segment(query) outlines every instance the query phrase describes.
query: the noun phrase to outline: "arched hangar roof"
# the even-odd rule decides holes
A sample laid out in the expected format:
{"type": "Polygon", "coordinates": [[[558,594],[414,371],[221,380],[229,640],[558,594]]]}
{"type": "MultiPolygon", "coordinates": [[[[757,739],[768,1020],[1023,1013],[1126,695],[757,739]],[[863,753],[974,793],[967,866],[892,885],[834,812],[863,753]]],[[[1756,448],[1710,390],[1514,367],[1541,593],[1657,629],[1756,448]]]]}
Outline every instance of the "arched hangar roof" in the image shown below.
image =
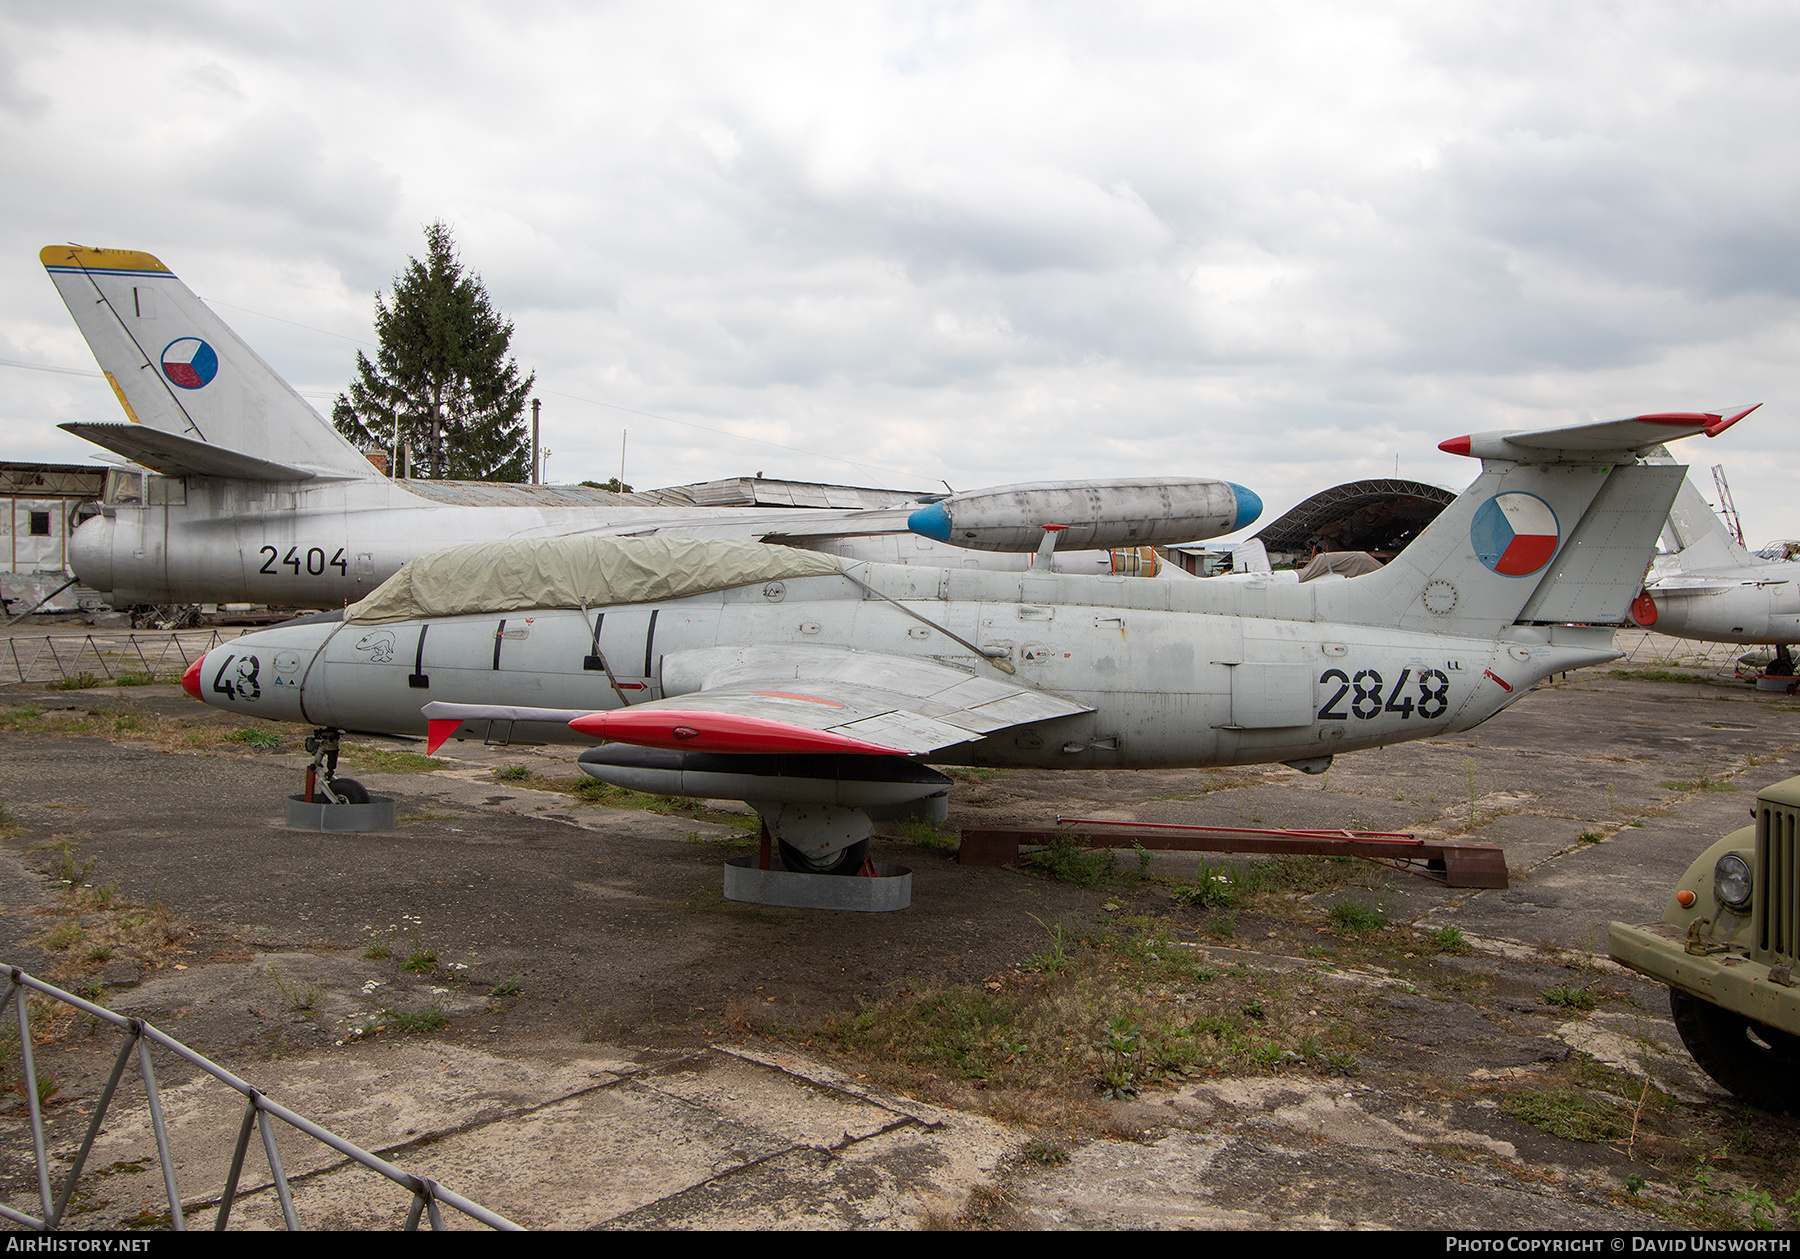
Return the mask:
{"type": "Polygon", "coordinates": [[[1255,535],[1268,551],[1303,555],[1318,551],[1362,551],[1391,554],[1399,551],[1457,497],[1455,492],[1420,482],[1396,478],[1378,478],[1341,484],[1309,497],[1255,535]]]}

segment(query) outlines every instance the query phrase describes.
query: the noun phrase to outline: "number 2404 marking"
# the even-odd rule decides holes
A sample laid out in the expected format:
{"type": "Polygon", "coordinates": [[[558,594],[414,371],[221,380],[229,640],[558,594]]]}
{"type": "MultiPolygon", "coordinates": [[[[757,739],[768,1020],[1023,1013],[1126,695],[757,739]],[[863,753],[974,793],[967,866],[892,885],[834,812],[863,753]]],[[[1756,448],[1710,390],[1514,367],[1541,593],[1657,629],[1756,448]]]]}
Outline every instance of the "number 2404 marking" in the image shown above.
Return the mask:
{"type": "Polygon", "coordinates": [[[302,557],[297,547],[290,547],[285,556],[281,556],[277,546],[265,545],[259,549],[265,560],[258,572],[268,575],[278,575],[275,565],[280,564],[289,567],[294,575],[299,575],[303,564],[307,573],[314,576],[323,576],[327,568],[335,568],[341,576],[347,575],[347,565],[344,548],[340,547],[330,560],[326,560],[324,549],[317,547],[310,548],[302,557]]]}
{"type": "Polygon", "coordinates": [[[1404,669],[1384,701],[1382,693],[1384,682],[1380,673],[1371,669],[1360,670],[1353,677],[1336,668],[1324,671],[1318,680],[1322,684],[1334,681],[1340,683],[1336,692],[1318,711],[1317,718],[1323,721],[1346,721],[1351,714],[1362,720],[1372,720],[1384,712],[1398,713],[1401,719],[1408,719],[1416,713],[1422,719],[1431,720],[1442,716],[1448,709],[1448,679],[1445,673],[1436,669],[1422,670],[1416,679],[1418,699],[1403,695],[1413,671],[1404,669]],[[1339,706],[1348,694],[1350,698],[1349,714],[1340,710],[1339,706]]]}

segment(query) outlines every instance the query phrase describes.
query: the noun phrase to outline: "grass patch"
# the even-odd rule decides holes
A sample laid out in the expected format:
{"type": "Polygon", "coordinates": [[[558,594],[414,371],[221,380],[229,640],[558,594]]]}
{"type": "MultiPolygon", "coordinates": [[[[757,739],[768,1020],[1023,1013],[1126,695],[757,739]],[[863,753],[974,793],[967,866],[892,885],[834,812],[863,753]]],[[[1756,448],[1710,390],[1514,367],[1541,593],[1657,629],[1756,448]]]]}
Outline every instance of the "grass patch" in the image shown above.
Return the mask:
{"type": "Polygon", "coordinates": [[[1704,778],[1693,780],[1673,780],[1660,782],[1659,786],[1665,789],[1682,793],[1726,792],[1737,791],[1741,789],[1737,784],[1704,778]]]}
{"type": "Polygon", "coordinates": [[[518,782],[529,780],[532,776],[532,771],[528,765],[517,764],[504,767],[495,771],[494,775],[496,779],[503,781],[518,782]]]}
{"type": "Polygon", "coordinates": [[[953,851],[960,846],[960,831],[953,827],[931,821],[907,821],[898,824],[898,830],[905,839],[919,846],[934,850],[953,851]]]}
{"type": "Polygon", "coordinates": [[[1441,952],[1461,955],[1471,953],[1472,947],[1460,929],[1452,924],[1432,932],[1429,937],[1433,945],[1441,952]]]}
{"type": "Polygon", "coordinates": [[[1117,864],[1116,857],[1111,849],[1088,849],[1078,838],[1058,836],[1052,844],[1025,857],[1025,864],[1040,871],[1052,880],[1090,888],[1099,886],[1113,874],[1117,864]]]}
{"type": "Polygon", "coordinates": [[[1501,1100],[1500,1109],[1510,1117],[1563,1139],[1597,1144],[1624,1140],[1630,1133],[1632,1112],[1625,1106],[1599,1098],[1584,1090],[1554,1089],[1538,1091],[1523,1090],[1510,1093],[1501,1100]]]}
{"type": "Polygon", "coordinates": [[[343,763],[365,771],[405,773],[410,772],[431,772],[445,767],[446,761],[402,750],[377,747],[361,744],[343,746],[341,757],[343,763]]]}
{"type": "Polygon", "coordinates": [[[280,731],[259,727],[241,727],[231,731],[223,737],[227,741],[237,743],[259,750],[272,750],[281,746],[284,741],[284,735],[280,731]]]}
{"type": "Polygon", "coordinates": [[[1291,997],[1302,978],[1274,973],[1221,972],[1199,951],[1174,939],[1168,922],[1136,920],[1076,937],[1065,926],[1051,929],[1051,948],[1022,969],[983,982],[908,990],[855,1011],[832,1016],[805,1032],[855,1057],[886,1084],[999,1114],[1032,1114],[1040,1123],[1070,1112],[1082,1092],[1126,1097],[1179,1078],[1223,1072],[1264,1074],[1284,1069],[1345,1070],[1354,1064],[1355,1030],[1341,1017],[1348,998],[1291,997]]]}
{"type": "Polygon", "coordinates": [[[161,904],[150,906],[133,903],[122,896],[117,881],[91,882],[96,859],[77,857],[75,845],[78,835],[58,835],[44,849],[50,857],[38,870],[45,876],[56,903],[38,911],[50,919],[33,940],[57,958],[46,977],[78,988],[100,967],[112,959],[127,959],[160,966],[189,933],[185,924],[161,904]]]}
{"type": "Polygon", "coordinates": [[[114,687],[137,687],[151,685],[157,683],[157,676],[150,672],[129,672],[121,674],[114,678],[113,683],[114,687]]]}
{"type": "Polygon", "coordinates": [[[434,950],[426,948],[412,952],[400,966],[401,971],[412,974],[428,974],[435,970],[438,960],[434,950]]]}
{"type": "Polygon", "coordinates": [[[286,978],[278,965],[271,964],[268,969],[268,975],[288,1009],[296,1011],[312,1011],[325,991],[323,984],[313,980],[290,981],[286,978]]]}
{"type": "Polygon", "coordinates": [[[1385,915],[1381,908],[1353,900],[1342,900],[1332,906],[1328,914],[1334,928],[1352,935],[1366,935],[1381,931],[1386,925],[1385,915]]]}
{"type": "Polygon", "coordinates": [[[1177,904],[1215,909],[1236,908],[1241,898],[1240,888],[1260,881],[1239,867],[1237,863],[1221,863],[1216,867],[1206,860],[1201,860],[1191,880],[1176,884],[1170,891],[1177,904]]]}
{"type": "Polygon", "coordinates": [[[421,1011],[404,1011],[391,1008],[384,1010],[382,1014],[389,1024],[402,1032],[415,1034],[439,1031],[449,1026],[449,1018],[441,1006],[434,1004],[421,1011]]]}
{"type": "Polygon", "coordinates": [[[1593,1010],[1596,1006],[1596,1000],[1592,994],[1584,988],[1567,985],[1557,985],[1541,993],[1543,1002],[1554,1007],[1584,1012],[1593,1010]]]}
{"type": "Polygon", "coordinates": [[[1008,776],[1011,771],[995,768],[956,766],[939,767],[944,774],[956,781],[973,784],[980,784],[1008,776]]]}
{"type": "Polygon", "coordinates": [[[1709,675],[1663,670],[1640,670],[1614,669],[1609,671],[1609,676],[1622,680],[1661,683],[1688,684],[1712,684],[1717,682],[1716,678],[1709,675]]]}
{"type": "Polygon", "coordinates": [[[65,691],[90,689],[101,685],[103,679],[89,672],[84,671],[79,673],[49,682],[45,688],[50,690],[65,691]]]}

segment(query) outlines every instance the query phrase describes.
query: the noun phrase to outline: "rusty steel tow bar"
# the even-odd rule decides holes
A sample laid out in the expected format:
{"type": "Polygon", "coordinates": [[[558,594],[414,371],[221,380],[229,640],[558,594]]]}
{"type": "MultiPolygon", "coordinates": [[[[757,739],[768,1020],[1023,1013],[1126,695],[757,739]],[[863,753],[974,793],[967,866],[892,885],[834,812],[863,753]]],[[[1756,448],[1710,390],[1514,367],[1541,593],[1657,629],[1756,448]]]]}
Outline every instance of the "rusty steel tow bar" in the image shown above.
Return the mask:
{"type": "Polygon", "coordinates": [[[1456,888],[1506,889],[1509,885],[1503,848],[1477,841],[1421,839],[1410,833],[1333,830],[1269,829],[1107,821],[1058,817],[1055,827],[971,827],[962,829],[958,863],[977,866],[1001,866],[1016,863],[1021,847],[1046,846],[1072,838],[1091,849],[1109,848],[1281,855],[1351,856],[1371,860],[1456,888]]]}

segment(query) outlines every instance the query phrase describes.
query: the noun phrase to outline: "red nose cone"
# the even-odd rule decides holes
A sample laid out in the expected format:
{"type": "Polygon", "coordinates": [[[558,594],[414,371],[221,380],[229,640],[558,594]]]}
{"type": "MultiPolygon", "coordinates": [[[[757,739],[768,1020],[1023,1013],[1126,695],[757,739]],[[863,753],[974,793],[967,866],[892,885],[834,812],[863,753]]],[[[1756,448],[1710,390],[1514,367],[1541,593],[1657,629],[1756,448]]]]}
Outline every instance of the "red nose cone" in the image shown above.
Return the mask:
{"type": "Polygon", "coordinates": [[[203,700],[201,685],[200,674],[204,656],[199,656],[187,668],[182,677],[181,684],[184,690],[196,700],[203,700]]]}
{"type": "Polygon", "coordinates": [[[1467,435],[1445,440],[1439,444],[1439,449],[1451,454],[1466,456],[1470,454],[1472,444],[1470,436],[1467,435]]]}

